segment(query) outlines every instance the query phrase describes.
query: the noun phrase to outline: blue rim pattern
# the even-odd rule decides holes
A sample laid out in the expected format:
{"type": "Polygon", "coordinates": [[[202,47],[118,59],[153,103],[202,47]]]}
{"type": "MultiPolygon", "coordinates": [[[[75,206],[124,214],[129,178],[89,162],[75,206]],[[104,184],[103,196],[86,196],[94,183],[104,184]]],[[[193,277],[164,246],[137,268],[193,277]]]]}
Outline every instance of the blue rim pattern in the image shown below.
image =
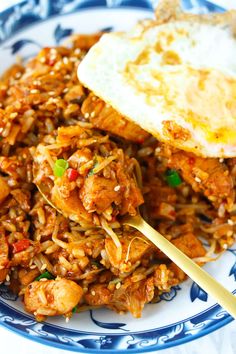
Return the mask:
{"type": "MultiPolygon", "coordinates": [[[[59,16],[82,10],[83,9],[88,9],[93,7],[114,8],[124,8],[131,7],[149,10],[153,10],[158,2],[158,0],[58,0],[54,1],[50,0],[22,0],[19,4],[12,6],[0,13],[0,44],[18,32],[22,27],[26,28],[33,24],[55,16],[59,16]]],[[[222,12],[226,10],[210,1],[204,0],[182,0],[183,7],[187,10],[197,9],[200,12],[222,12]]]]}
{"type": "MultiPolygon", "coordinates": [[[[179,345],[198,338],[207,334],[227,324],[233,320],[218,304],[196,315],[170,325],[154,329],[147,332],[133,332],[123,329],[125,333],[105,333],[71,330],[47,323],[37,323],[32,317],[17,310],[13,307],[0,300],[0,323],[9,329],[25,337],[40,343],[63,349],[88,353],[110,352],[120,354],[127,350],[131,353],[140,353],[163,349],[179,345]]],[[[132,0],[60,0],[56,1],[44,0],[24,0],[19,4],[11,7],[0,14],[0,44],[18,32],[21,27],[25,28],[32,25],[56,16],[60,16],[92,7],[115,8],[123,8],[132,7],[150,10],[154,7],[157,1],[140,0],[136,1],[132,0]]],[[[198,11],[209,12],[221,12],[225,10],[211,2],[203,0],[183,0],[184,7],[188,10],[196,9],[198,4],[198,11]]],[[[198,298],[203,301],[207,301],[207,295],[194,282],[191,289],[191,300],[198,298]]],[[[176,294],[176,288],[170,297],[163,295],[163,300],[170,301],[176,294]]],[[[236,267],[232,267],[229,275],[235,275],[236,267]]]]}

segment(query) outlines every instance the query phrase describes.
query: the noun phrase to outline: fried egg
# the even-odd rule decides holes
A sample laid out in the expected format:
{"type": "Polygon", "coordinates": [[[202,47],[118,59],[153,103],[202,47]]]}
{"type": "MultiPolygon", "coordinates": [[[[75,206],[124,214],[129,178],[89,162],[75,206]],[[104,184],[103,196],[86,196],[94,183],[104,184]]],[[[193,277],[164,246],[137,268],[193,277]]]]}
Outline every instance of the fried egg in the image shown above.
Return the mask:
{"type": "Polygon", "coordinates": [[[115,33],[104,34],[97,44],[93,46],[78,67],[78,77],[83,84],[128,119],[138,124],[144,129],[160,140],[183,150],[191,151],[200,156],[225,158],[236,156],[236,41],[231,27],[222,21],[217,24],[209,21],[187,20],[183,19],[161,23],[150,21],[150,25],[138,26],[132,31],[128,33],[115,33]]]}

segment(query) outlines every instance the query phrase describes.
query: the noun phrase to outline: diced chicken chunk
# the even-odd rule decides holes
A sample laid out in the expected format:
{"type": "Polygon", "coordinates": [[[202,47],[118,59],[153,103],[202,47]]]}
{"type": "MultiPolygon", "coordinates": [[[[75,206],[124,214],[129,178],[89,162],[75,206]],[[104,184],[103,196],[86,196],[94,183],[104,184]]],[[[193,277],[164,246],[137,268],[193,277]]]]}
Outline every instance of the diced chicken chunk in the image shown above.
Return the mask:
{"type": "Polygon", "coordinates": [[[59,279],[57,280],[35,281],[27,286],[24,297],[24,301],[25,307],[28,312],[32,313],[36,316],[46,316],[65,315],[71,312],[73,308],[77,305],[80,300],[82,296],[83,292],[82,288],[74,282],[70,280],[64,279],[59,279]]]}

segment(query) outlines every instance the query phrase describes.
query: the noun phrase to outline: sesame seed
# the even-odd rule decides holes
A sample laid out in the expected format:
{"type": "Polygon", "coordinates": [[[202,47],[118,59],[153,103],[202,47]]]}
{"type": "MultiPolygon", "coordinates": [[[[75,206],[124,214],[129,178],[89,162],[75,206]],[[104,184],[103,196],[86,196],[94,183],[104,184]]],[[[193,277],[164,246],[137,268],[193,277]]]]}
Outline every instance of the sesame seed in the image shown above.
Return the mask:
{"type": "Polygon", "coordinates": [[[68,57],[64,57],[63,60],[63,62],[66,66],[69,62],[68,57]]]}
{"type": "Polygon", "coordinates": [[[31,92],[30,93],[34,94],[39,93],[39,90],[37,89],[33,89],[29,91],[31,92]]]}
{"type": "Polygon", "coordinates": [[[119,191],[121,187],[119,186],[121,185],[118,185],[114,187],[114,191],[117,191],[115,192],[119,191]]]}
{"type": "Polygon", "coordinates": [[[50,91],[47,93],[51,96],[55,95],[55,91],[50,91]]]}
{"type": "Polygon", "coordinates": [[[33,263],[30,267],[30,269],[35,269],[37,266],[34,264],[33,263]]]}
{"type": "Polygon", "coordinates": [[[21,72],[17,72],[15,75],[16,80],[17,79],[21,77],[21,72]]]}
{"type": "Polygon", "coordinates": [[[94,296],[96,295],[95,291],[91,291],[91,295],[94,296]]]}
{"type": "Polygon", "coordinates": [[[97,99],[96,96],[93,96],[92,99],[92,101],[95,101],[97,99]]]}
{"type": "Polygon", "coordinates": [[[63,93],[65,93],[69,91],[69,88],[67,86],[65,89],[64,87],[63,93]]]}
{"type": "Polygon", "coordinates": [[[65,79],[69,80],[71,78],[69,74],[67,74],[66,76],[65,74],[65,79]]]}
{"type": "Polygon", "coordinates": [[[222,247],[223,249],[227,249],[228,247],[228,245],[227,244],[223,244],[222,247]]]}
{"type": "Polygon", "coordinates": [[[108,104],[106,104],[106,108],[110,108],[110,105],[108,104]]]}
{"type": "Polygon", "coordinates": [[[231,237],[233,235],[233,231],[231,230],[229,230],[226,235],[228,236],[226,237],[231,237]]]}
{"type": "Polygon", "coordinates": [[[68,323],[70,320],[70,318],[68,317],[65,318],[66,323],[68,323]]]}
{"type": "Polygon", "coordinates": [[[117,288],[115,289],[119,289],[121,287],[121,283],[119,282],[118,282],[115,287],[117,288]]]}
{"type": "Polygon", "coordinates": [[[84,114],[85,119],[86,118],[89,118],[89,113],[88,112],[84,114]]]}
{"type": "Polygon", "coordinates": [[[78,59],[75,57],[71,57],[70,60],[72,62],[76,62],[78,59]]]}
{"type": "Polygon", "coordinates": [[[221,203],[218,209],[218,215],[220,218],[225,216],[225,207],[223,203],[221,203]]]}
{"type": "Polygon", "coordinates": [[[47,62],[46,61],[46,59],[47,58],[44,57],[40,58],[40,62],[43,63],[47,62]]]}
{"type": "Polygon", "coordinates": [[[15,108],[18,109],[22,108],[21,107],[21,103],[20,102],[16,102],[15,104],[15,108]]]}
{"type": "Polygon", "coordinates": [[[50,56],[50,61],[52,61],[52,62],[56,60],[57,56],[54,54],[50,56]]]}
{"type": "Polygon", "coordinates": [[[195,181],[198,183],[201,183],[201,179],[199,177],[195,177],[195,181]]]}
{"type": "Polygon", "coordinates": [[[74,54],[78,55],[79,53],[80,55],[81,50],[78,48],[76,48],[74,52],[74,54]]]}
{"type": "Polygon", "coordinates": [[[233,220],[229,219],[227,221],[229,225],[234,225],[234,224],[233,220]]]}
{"type": "Polygon", "coordinates": [[[95,111],[93,111],[90,116],[91,116],[91,118],[95,117],[95,111]]]}
{"type": "Polygon", "coordinates": [[[9,282],[10,281],[10,277],[7,273],[6,277],[6,281],[9,282]]]}
{"type": "Polygon", "coordinates": [[[221,163],[225,162],[224,161],[224,158],[220,158],[219,161],[221,163]]]}
{"type": "Polygon", "coordinates": [[[47,268],[47,264],[45,263],[44,263],[41,268],[41,270],[45,270],[47,268]]]}
{"type": "Polygon", "coordinates": [[[58,98],[50,97],[46,103],[47,104],[58,103],[59,101],[59,99],[58,98]]]}
{"type": "Polygon", "coordinates": [[[57,52],[56,48],[52,47],[51,49],[50,47],[50,54],[56,54],[57,52]]]}
{"type": "Polygon", "coordinates": [[[34,80],[33,83],[33,85],[40,85],[40,81],[38,80],[34,80]]]}

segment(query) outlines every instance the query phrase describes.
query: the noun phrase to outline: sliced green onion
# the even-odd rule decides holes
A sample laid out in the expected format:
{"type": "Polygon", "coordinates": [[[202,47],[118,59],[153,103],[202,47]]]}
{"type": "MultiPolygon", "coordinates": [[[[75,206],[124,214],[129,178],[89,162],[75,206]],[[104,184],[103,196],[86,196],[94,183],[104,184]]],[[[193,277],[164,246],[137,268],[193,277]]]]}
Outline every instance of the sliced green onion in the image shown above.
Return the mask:
{"type": "Polygon", "coordinates": [[[49,272],[47,271],[43,273],[36,278],[35,277],[35,281],[39,281],[39,280],[44,278],[49,280],[54,279],[56,278],[49,272]]]}
{"type": "Polygon", "coordinates": [[[88,176],[90,176],[94,175],[94,170],[97,166],[98,167],[99,164],[100,163],[96,162],[91,170],[89,171],[88,176]]]}
{"type": "Polygon", "coordinates": [[[92,265],[97,267],[98,268],[102,267],[101,266],[101,264],[97,262],[92,260],[91,263],[92,265]]]}
{"type": "Polygon", "coordinates": [[[0,141],[4,140],[3,139],[2,135],[1,137],[0,135],[0,141]]]}
{"type": "Polygon", "coordinates": [[[167,170],[165,174],[166,180],[169,185],[169,186],[174,187],[175,187],[179,186],[182,182],[181,178],[176,170],[168,169],[170,170],[167,170]]]}
{"type": "Polygon", "coordinates": [[[69,165],[68,161],[67,161],[63,159],[57,159],[55,163],[53,171],[55,176],[58,177],[62,177],[67,169],[68,169],[69,165]]]}
{"type": "Polygon", "coordinates": [[[72,310],[72,313],[75,314],[77,312],[78,308],[76,305],[72,310]]]}

